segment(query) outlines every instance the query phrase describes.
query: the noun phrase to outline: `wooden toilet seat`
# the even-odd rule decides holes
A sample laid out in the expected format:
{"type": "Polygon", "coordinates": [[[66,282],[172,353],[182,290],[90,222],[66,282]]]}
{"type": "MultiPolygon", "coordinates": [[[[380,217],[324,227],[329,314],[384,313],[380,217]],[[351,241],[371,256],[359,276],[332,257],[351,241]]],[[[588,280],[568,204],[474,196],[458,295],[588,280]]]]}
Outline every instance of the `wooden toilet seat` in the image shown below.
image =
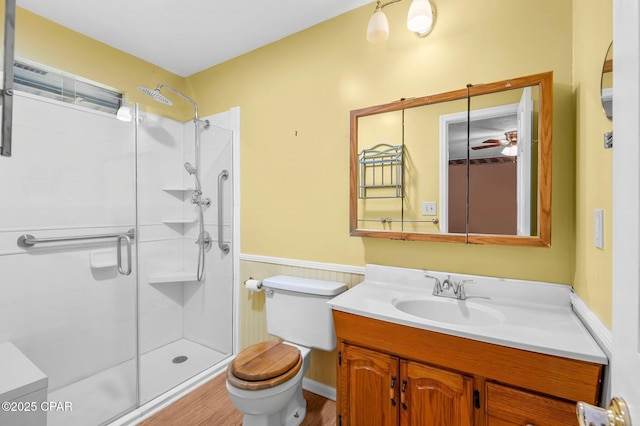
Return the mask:
{"type": "Polygon", "coordinates": [[[250,390],[259,390],[274,387],[288,381],[299,372],[303,362],[300,352],[296,347],[279,342],[267,341],[250,346],[242,351],[238,355],[229,365],[227,372],[227,379],[231,385],[241,389],[250,390]]]}

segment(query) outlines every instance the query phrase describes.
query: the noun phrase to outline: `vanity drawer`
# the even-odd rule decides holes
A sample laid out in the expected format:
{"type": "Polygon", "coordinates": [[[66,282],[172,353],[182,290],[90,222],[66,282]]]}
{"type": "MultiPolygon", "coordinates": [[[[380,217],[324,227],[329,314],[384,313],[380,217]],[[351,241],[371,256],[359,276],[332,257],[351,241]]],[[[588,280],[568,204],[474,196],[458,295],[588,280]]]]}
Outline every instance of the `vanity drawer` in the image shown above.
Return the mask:
{"type": "Polygon", "coordinates": [[[539,395],[489,382],[486,385],[486,426],[510,426],[514,425],[549,426],[573,426],[577,424],[575,404],[570,403],[565,401],[539,395]]]}

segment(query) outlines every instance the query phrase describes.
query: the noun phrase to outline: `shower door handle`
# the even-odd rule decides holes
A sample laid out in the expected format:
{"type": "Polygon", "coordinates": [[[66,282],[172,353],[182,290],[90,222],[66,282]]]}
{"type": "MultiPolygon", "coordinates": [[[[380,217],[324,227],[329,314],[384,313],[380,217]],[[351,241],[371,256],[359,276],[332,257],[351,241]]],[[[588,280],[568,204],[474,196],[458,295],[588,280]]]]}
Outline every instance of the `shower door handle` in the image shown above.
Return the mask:
{"type": "Polygon", "coordinates": [[[132,261],[131,244],[131,240],[128,235],[122,234],[117,237],[117,262],[118,272],[122,275],[130,275],[132,271],[132,261]],[[124,268],[122,262],[122,241],[126,242],[125,243],[127,254],[127,269],[124,268]]]}
{"type": "Polygon", "coordinates": [[[226,254],[229,253],[230,249],[229,245],[223,242],[223,181],[227,180],[229,176],[229,172],[225,169],[223,169],[218,176],[218,227],[218,246],[221,251],[226,254]]]}

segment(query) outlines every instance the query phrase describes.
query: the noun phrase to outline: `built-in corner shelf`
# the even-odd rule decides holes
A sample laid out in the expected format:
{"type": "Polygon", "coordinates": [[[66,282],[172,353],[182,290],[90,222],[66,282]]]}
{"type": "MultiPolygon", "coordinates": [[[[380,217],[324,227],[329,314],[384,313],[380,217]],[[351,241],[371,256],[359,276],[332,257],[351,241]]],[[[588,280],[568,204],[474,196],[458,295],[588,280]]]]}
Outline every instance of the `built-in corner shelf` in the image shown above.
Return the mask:
{"type": "Polygon", "coordinates": [[[195,272],[189,271],[177,271],[173,272],[161,272],[148,277],[148,281],[150,284],[175,283],[197,281],[197,278],[195,272]]]}
{"type": "Polygon", "coordinates": [[[169,225],[181,225],[192,224],[196,222],[196,221],[195,217],[194,219],[167,219],[162,221],[162,223],[169,225]]]}
{"type": "Polygon", "coordinates": [[[166,192],[193,192],[194,190],[193,188],[185,187],[165,187],[161,189],[166,192]]]}

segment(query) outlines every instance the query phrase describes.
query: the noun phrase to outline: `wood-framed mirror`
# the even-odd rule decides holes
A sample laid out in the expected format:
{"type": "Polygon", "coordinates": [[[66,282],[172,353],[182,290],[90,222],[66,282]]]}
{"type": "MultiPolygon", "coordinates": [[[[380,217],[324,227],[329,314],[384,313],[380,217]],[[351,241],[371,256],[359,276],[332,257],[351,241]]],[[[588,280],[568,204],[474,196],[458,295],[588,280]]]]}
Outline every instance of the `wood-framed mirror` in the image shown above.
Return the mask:
{"type": "Polygon", "coordinates": [[[551,203],[552,71],[474,86],[439,94],[408,99],[350,111],[350,236],[409,240],[548,247],[551,241],[551,203]]]}

